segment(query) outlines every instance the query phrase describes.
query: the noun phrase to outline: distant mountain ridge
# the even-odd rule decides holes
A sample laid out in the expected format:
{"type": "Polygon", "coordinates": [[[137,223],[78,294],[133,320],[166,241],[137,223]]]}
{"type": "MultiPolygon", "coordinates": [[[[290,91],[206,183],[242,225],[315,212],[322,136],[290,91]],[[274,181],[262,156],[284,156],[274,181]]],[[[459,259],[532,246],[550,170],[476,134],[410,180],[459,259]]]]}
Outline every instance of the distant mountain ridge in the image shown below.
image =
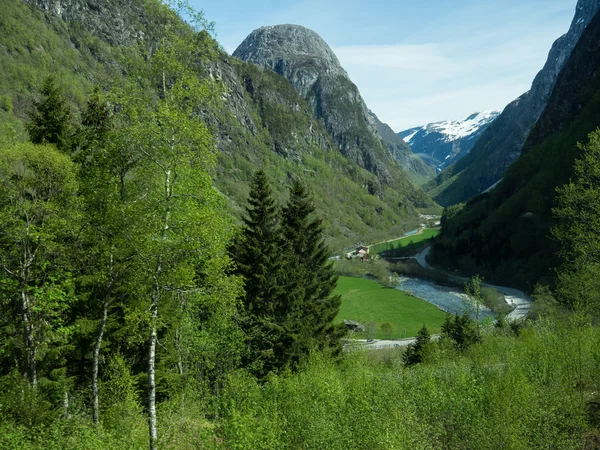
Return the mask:
{"type": "Polygon", "coordinates": [[[398,136],[411,146],[412,151],[433,168],[440,171],[467,155],[474,145],[476,141],[492,122],[500,115],[501,111],[495,110],[472,113],[465,120],[444,121],[432,123],[399,132],[398,136]]]}
{"type": "MultiPolygon", "coordinates": [[[[574,162],[583,153],[577,143],[587,143],[589,134],[600,127],[600,12],[598,12],[585,30],[559,75],[547,105],[530,134],[517,161],[509,167],[503,179],[486,194],[475,197],[465,204],[452,206],[446,209],[442,234],[435,244],[433,255],[437,263],[449,268],[457,268],[466,273],[478,273],[490,280],[509,283],[531,290],[539,280],[549,285],[556,274],[551,270],[561,264],[558,255],[560,243],[552,239],[551,230],[557,223],[553,210],[557,205],[557,188],[575,179],[574,162]]],[[[590,210],[585,227],[595,227],[598,211],[590,210]]]]}
{"type": "Polygon", "coordinates": [[[519,157],[524,143],[545,107],[554,87],[557,77],[588,24],[600,8],[600,0],[578,0],[575,14],[568,32],[556,40],[550,50],[546,63],[533,81],[531,89],[505,107],[502,113],[485,131],[476,142],[471,152],[464,158],[442,171],[435,179],[423,186],[437,202],[444,206],[460,203],[484,191],[503,177],[508,167],[519,157]]]}
{"type": "Polygon", "coordinates": [[[375,174],[384,185],[406,187],[404,170],[414,180],[420,181],[435,174],[424,162],[413,156],[408,146],[387,131],[377,117],[369,111],[356,86],[352,81],[327,43],[315,32],[299,25],[283,25],[267,26],[256,29],[243,41],[233,53],[234,57],[272,70],[288,79],[301,96],[305,98],[313,110],[316,117],[322,120],[343,154],[364,168],[375,174]],[[383,137],[380,131],[384,132],[388,137],[383,137]]]}

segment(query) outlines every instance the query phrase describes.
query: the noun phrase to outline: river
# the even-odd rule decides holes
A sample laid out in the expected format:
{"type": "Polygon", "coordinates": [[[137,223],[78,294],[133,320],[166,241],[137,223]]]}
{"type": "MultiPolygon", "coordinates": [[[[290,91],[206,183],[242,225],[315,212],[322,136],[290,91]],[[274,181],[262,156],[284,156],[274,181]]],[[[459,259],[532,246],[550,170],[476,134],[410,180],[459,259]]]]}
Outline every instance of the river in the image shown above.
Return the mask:
{"type": "MultiPolygon", "coordinates": [[[[433,304],[443,311],[456,315],[462,315],[465,311],[470,313],[473,318],[475,314],[475,307],[470,301],[467,295],[461,289],[442,286],[436,284],[432,282],[417,278],[402,276],[399,279],[400,282],[396,289],[409,293],[428,302],[433,304]]],[[[493,311],[481,304],[479,316],[481,320],[487,317],[494,317],[493,311]]]]}

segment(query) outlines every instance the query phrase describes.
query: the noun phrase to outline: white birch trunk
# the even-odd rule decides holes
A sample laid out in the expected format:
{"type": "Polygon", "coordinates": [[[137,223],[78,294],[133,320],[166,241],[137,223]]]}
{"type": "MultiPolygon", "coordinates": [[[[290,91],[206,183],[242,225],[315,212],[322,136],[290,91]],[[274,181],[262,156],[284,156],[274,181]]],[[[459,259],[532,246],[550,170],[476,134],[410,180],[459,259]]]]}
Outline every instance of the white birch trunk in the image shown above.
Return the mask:
{"type": "MultiPolygon", "coordinates": [[[[156,450],[158,438],[157,427],[155,367],[156,361],[157,327],[158,313],[158,304],[160,296],[160,289],[159,280],[163,270],[162,263],[162,258],[159,254],[155,271],[152,292],[151,319],[151,329],[149,347],[148,378],[148,408],[149,422],[150,450],[156,450]]],[[[169,228],[170,214],[170,203],[172,191],[171,178],[171,171],[166,169],[165,176],[165,193],[166,207],[162,231],[162,241],[166,240],[169,228]]]]}
{"type": "Polygon", "coordinates": [[[93,422],[96,426],[99,424],[99,397],[98,384],[99,362],[100,351],[103,339],[107,318],[108,309],[112,287],[114,283],[113,274],[113,267],[114,261],[113,252],[111,248],[109,263],[109,283],[107,287],[103,304],[102,317],[94,349],[93,358],[92,388],[93,408],[92,412],[93,422]]]}

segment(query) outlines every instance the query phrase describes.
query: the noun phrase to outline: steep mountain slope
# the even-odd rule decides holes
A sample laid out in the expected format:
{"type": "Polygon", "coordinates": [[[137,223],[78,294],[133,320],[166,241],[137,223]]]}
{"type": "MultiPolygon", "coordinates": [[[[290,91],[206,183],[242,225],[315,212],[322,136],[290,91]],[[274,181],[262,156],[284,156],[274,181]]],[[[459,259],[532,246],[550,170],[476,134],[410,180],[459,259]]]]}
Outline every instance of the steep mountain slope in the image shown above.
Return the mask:
{"type": "Polygon", "coordinates": [[[367,108],[356,86],[352,82],[331,49],[319,35],[313,31],[298,25],[278,25],[264,27],[254,30],[240,45],[234,52],[233,56],[272,70],[286,77],[302,97],[306,98],[316,117],[322,120],[343,154],[378,176],[382,183],[399,187],[403,190],[410,189],[404,174],[395,163],[387,145],[393,148],[404,169],[415,178],[421,180],[431,174],[431,170],[421,161],[411,156],[410,149],[394,138],[388,137],[384,143],[379,130],[385,127],[367,108]]]}
{"type": "Polygon", "coordinates": [[[502,113],[478,140],[469,155],[443,171],[431,182],[424,188],[441,204],[445,206],[462,202],[482,192],[502,178],[510,165],[519,157],[523,144],[545,107],[555,84],[558,75],[584,30],[600,6],[600,0],[578,0],[575,15],[568,32],[555,41],[549,53],[546,64],[534,79],[531,90],[508,105],[502,113]]]}
{"type": "MultiPolygon", "coordinates": [[[[199,76],[214,79],[224,87],[219,100],[210,105],[202,105],[202,118],[213,130],[219,158],[216,180],[220,190],[228,199],[232,212],[240,215],[248,192],[248,182],[255,170],[264,167],[283,201],[290,179],[302,178],[311,186],[320,215],[324,217],[326,238],[336,249],[355,242],[376,239],[413,227],[420,220],[414,205],[426,206],[431,200],[406,180],[406,189],[394,189],[381,183],[376,175],[343,156],[327,130],[314,116],[308,104],[283,77],[215,51],[216,57],[198,69],[199,76]]],[[[94,83],[107,88],[126,76],[124,58],[139,57],[139,47],[150,47],[167,19],[157,0],[98,0],[92,1],[54,0],[19,1],[6,3],[0,19],[0,142],[26,139],[22,125],[31,102],[46,75],[51,72],[56,73],[77,118],[94,83]]]]}
{"type": "Polygon", "coordinates": [[[549,238],[549,231],[555,222],[551,211],[555,204],[556,187],[568,183],[573,174],[573,162],[580,154],[577,142],[587,142],[587,135],[600,125],[600,12],[588,26],[557,79],[556,85],[545,109],[523,148],[523,154],[507,171],[502,181],[491,191],[468,202],[464,207],[458,206],[447,208],[443,220],[442,236],[435,245],[434,255],[438,263],[452,267],[458,267],[467,272],[480,272],[488,278],[512,282],[528,289],[541,278],[552,276],[551,270],[558,262],[556,256],[557,244],[549,238]]]}
{"type": "Polygon", "coordinates": [[[435,171],[430,169],[419,155],[414,154],[407,143],[399,136],[386,124],[380,121],[376,115],[370,110],[369,115],[383,141],[387,146],[393,157],[400,165],[411,177],[416,184],[421,185],[430,180],[434,177],[435,171]]]}
{"type": "Polygon", "coordinates": [[[412,151],[429,165],[439,171],[467,155],[479,137],[496,118],[500,115],[500,111],[492,110],[473,114],[463,120],[437,122],[403,131],[397,134],[411,147],[412,151]]]}

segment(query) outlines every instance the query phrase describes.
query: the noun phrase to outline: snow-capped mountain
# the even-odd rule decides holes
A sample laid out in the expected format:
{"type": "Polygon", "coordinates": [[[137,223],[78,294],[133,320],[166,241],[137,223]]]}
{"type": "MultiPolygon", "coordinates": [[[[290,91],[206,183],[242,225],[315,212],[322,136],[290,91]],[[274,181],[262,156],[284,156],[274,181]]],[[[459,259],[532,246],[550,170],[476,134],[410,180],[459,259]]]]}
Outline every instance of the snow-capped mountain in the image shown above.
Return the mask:
{"type": "Polygon", "coordinates": [[[463,120],[448,121],[433,123],[423,126],[413,128],[397,133],[411,148],[413,152],[419,156],[429,165],[440,171],[468,154],[477,139],[483,132],[499,115],[501,111],[495,110],[490,110],[471,115],[463,120]]]}

